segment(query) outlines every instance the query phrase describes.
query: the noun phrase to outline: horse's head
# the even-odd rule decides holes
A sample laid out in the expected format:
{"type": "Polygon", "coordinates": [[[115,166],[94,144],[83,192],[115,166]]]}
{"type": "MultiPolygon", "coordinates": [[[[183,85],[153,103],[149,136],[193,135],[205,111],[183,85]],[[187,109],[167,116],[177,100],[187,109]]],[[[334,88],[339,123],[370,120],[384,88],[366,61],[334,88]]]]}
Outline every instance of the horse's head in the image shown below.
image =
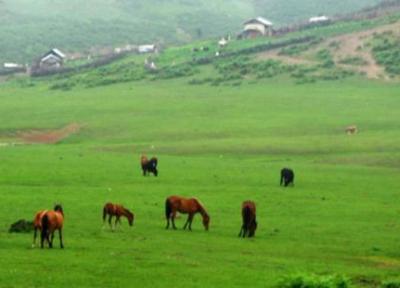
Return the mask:
{"type": "Polygon", "coordinates": [[[62,204],[56,204],[54,207],[54,211],[61,212],[59,213],[63,214],[63,209],[61,205],[62,204]]]}
{"type": "Polygon", "coordinates": [[[127,211],[127,218],[130,226],[133,226],[134,218],[134,214],[129,211],[127,211]]]}
{"type": "Polygon", "coordinates": [[[143,163],[147,163],[148,162],[148,158],[144,155],[142,155],[141,157],[141,161],[142,165],[143,163]]]}
{"type": "Polygon", "coordinates": [[[255,220],[250,224],[249,231],[249,237],[253,237],[255,234],[255,232],[257,228],[257,223],[255,220]]]}
{"type": "Polygon", "coordinates": [[[209,215],[204,215],[203,218],[203,225],[206,231],[210,230],[209,229],[210,218],[209,215]]]}

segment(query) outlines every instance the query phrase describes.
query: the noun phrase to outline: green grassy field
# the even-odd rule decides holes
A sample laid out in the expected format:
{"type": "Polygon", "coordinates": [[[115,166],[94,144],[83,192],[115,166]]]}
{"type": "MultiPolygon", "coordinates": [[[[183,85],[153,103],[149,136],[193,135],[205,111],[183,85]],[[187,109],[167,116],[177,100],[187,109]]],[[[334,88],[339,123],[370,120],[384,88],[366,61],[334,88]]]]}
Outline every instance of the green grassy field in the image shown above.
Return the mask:
{"type": "MultiPolygon", "coordinates": [[[[69,286],[144,287],[272,287],[287,275],[340,275],[348,278],[353,285],[375,287],[383,281],[398,277],[400,270],[399,234],[400,225],[399,184],[400,152],[398,121],[400,116],[399,85],[351,78],[341,81],[296,85],[282,76],[271,80],[260,80],[256,85],[245,82],[239,87],[224,86],[220,87],[187,85],[187,79],[163,81],[141,81],[89,89],[78,87],[69,91],[49,90],[46,81],[39,82],[33,87],[23,88],[16,81],[0,85],[0,143],[16,142],[17,131],[60,128],[72,122],[82,125],[81,131],[57,144],[0,146],[0,251],[0,287],[69,286]],[[31,248],[32,234],[8,234],[7,230],[10,224],[21,218],[31,219],[37,210],[52,207],[55,202],[62,202],[65,211],[64,250],[60,249],[56,238],[54,250],[31,248]],[[164,200],[171,194],[199,197],[211,216],[210,232],[203,231],[199,215],[194,218],[193,231],[165,231],[164,200]],[[128,227],[126,220],[116,233],[102,227],[101,210],[106,201],[122,203],[136,214],[134,227],[128,227]],[[259,226],[255,239],[237,239],[241,222],[240,211],[241,202],[248,199],[256,200],[259,226]],[[142,153],[159,157],[159,178],[141,176],[139,158],[142,153]],[[296,171],[295,188],[279,188],[279,170],[286,165],[296,171]],[[353,136],[344,135],[344,126],[357,124],[361,133],[353,136]]],[[[179,227],[184,223],[184,217],[176,221],[179,227]]]]}

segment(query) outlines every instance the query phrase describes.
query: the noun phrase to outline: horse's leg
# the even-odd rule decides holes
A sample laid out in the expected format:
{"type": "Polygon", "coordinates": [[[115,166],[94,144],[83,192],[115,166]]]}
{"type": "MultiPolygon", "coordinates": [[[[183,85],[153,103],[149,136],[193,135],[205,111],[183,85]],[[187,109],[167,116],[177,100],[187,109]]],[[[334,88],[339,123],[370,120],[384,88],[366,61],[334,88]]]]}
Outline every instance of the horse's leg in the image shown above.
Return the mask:
{"type": "Polygon", "coordinates": [[[32,248],[34,248],[36,244],[37,232],[37,227],[35,227],[34,230],[34,235],[33,239],[32,248]]]}
{"type": "Polygon", "coordinates": [[[167,222],[166,229],[169,229],[170,223],[170,214],[167,219],[167,222]]]}
{"type": "Polygon", "coordinates": [[[247,223],[243,225],[243,233],[242,237],[245,238],[246,236],[247,233],[248,235],[248,227],[247,223]]]}
{"type": "Polygon", "coordinates": [[[187,227],[190,221],[189,222],[190,216],[190,215],[189,213],[187,220],[184,225],[183,228],[184,231],[187,227]]]}
{"type": "Polygon", "coordinates": [[[60,248],[64,249],[62,248],[64,248],[62,234],[62,228],[60,228],[59,231],[59,236],[60,244],[60,248]]]}
{"type": "Polygon", "coordinates": [[[116,216],[115,219],[114,226],[114,230],[117,229],[117,224],[119,220],[119,216],[116,216]]]}
{"type": "Polygon", "coordinates": [[[41,245],[40,243],[42,249],[43,247],[44,249],[44,243],[46,236],[42,234],[44,233],[42,231],[41,234],[41,240],[40,238],[41,245]]]}
{"type": "Polygon", "coordinates": [[[192,228],[191,227],[194,216],[194,214],[189,214],[188,220],[189,222],[189,231],[192,231],[192,228]]]}
{"type": "Polygon", "coordinates": [[[112,215],[110,213],[108,221],[109,223],[110,228],[112,229],[112,221],[111,223],[112,219],[112,215]]]}
{"type": "Polygon", "coordinates": [[[176,211],[175,211],[171,213],[173,214],[171,216],[172,226],[175,231],[177,229],[175,223],[176,211]]]}
{"type": "Polygon", "coordinates": [[[51,236],[49,232],[48,238],[49,237],[51,238],[47,240],[50,242],[49,243],[49,248],[53,248],[54,233],[54,230],[52,233],[51,231],[51,236]]]}

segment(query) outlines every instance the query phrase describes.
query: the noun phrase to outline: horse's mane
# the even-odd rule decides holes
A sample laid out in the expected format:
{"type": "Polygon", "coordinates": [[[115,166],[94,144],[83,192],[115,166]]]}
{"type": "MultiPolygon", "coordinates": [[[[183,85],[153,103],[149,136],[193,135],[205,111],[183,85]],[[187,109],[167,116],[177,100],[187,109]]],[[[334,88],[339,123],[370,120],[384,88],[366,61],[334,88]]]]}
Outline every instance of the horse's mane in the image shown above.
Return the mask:
{"type": "Polygon", "coordinates": [[[124,207],[122,207],[122,208],[124,212],[125,213],[131,217],[133,217],[134,216],[132,212],[126,208],[124,207]]]}
{"type": "Polygon", "coordinates": [[[202,215],[204,215],[208,217],[209,217],[209,215],[203,205],[197,198],[193,198],[193,199],[196,203],[197,204],[202,215]]]}

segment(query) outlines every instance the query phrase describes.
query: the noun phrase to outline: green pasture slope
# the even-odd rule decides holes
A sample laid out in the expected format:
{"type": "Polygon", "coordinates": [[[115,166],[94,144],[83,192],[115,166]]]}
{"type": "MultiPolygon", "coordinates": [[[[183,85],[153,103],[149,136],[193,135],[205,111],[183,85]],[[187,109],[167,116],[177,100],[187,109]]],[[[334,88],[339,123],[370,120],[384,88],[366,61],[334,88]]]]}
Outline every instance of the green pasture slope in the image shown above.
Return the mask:
{"type": "Polygon", "coordinates": [[[185,43],[198,39],[213,37],[219,37],[228,33],[236,34],[242,27],[242,22],[252,17],[263,16],[268,18],[278,26],[305,20],[312,16],[320,14],[332,15],[351,12],[379,3],[381,0],[340,0],[332,1],[310,0],[232,0],[228,1],[220,0],[97,0],[0,0],[0,63],[8,62],[31,63],[33,59],[41,55],[51,48],[56,47],[65,52],[84,51],[94,47],[102,47],[107,46],[116,47],[128,44],[140,44],[148,42],[169,43],[185,43]]]}
{"type": "MultiPolygon", "coordinates": [[[[399,202],[400,134],[399,126],[400,112],[399,85],[351,78],[341,81],[296,85],[282,76],[271,80],[261,80],[257,84],[243,83],[240,87],[199,85],[187,85],[187,80],[141,81],[95,88],[75,88],[69,91],[49,90],[46,81],[24,89],[16,81],[0,85],[0,143],[12,142],[16,131],[58,128],[73,122],[82,124],[80,132],[55,145],[21,145],[0,147],[0,287],[238,287],[273,287],[284,277],[295,275],[338,275],[347,279],[351,285],[377,287],[384,281],[397,278],[400,271],[400,206],[399,202]],[[54,250],[31,248],[32,234],[11,234],[7,232],[9,224],[21,218],[31,219],[37,210],[52,207],[55,202],[62,202],[65,213],[65,249],[61,250],[56,237],[54,250]],[[211,227],[209,233],[203,230],[199,216],[194,217],[193,232],[165,230],[164,199],[171,194],[199,197],[211,215],[211,227]],[[102,227],[101,210],[106,201],[122,203],[133,210],[137,218],[132,228],[126,222],[114,232],[102,227]],[[237,235],[241,224],[240,203],[247,199],[256,200],[259,226],[254,239],[239,239],[237,235]],[[160,177],[142,177],[138,159],[142,153],[159,156],[160,177]],[[279,188],[279,170],[286,165],[296,171],[295,188],[279,188]],[[361,131],[358,135],[346,136],[343,127],[356,123],[361,131]]],[[[180,228],[186,219],[182,217],[176,223],[180,228]]]]}

